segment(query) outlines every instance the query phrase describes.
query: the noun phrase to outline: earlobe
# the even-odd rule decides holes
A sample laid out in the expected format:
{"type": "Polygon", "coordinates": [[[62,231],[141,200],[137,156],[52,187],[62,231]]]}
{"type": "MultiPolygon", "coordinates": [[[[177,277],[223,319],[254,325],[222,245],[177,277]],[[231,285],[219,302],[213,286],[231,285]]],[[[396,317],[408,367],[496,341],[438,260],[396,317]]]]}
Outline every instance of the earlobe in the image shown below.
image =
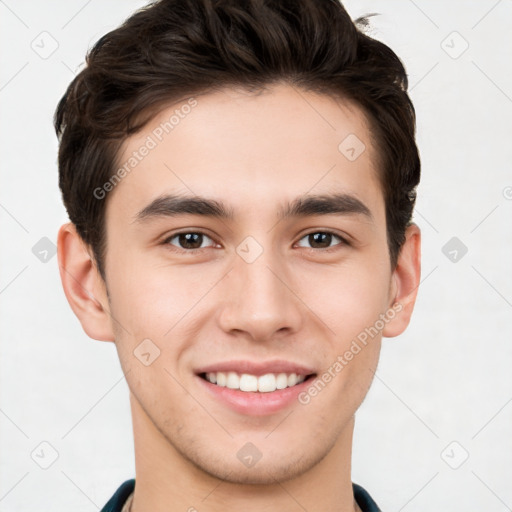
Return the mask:
{"type": "Polygon", "coordinates": [[[61,226],[58,236],[58,257],[60,276],[65,295],[73,311],[79,320],[84,330],[89,337],[102,341],[114,341],[114,337],[111,322],[105,284],[85,244],[76,231],[75,227],[71,222],[61,226]]]}
{"type": "Polygon", "coordinates": [[[420,281],[421,265],[421,233],[419,227],[412,223],[407,229],[405,234],[406,238],[399,255],[397,264],[392,276],[392,294],[390,307],[394,310],[395,314],[391,320],[387,323],[382,333],[383,337],[393,337],[402,333],[406,328],[410,321],[416,299],[420,281]]]}

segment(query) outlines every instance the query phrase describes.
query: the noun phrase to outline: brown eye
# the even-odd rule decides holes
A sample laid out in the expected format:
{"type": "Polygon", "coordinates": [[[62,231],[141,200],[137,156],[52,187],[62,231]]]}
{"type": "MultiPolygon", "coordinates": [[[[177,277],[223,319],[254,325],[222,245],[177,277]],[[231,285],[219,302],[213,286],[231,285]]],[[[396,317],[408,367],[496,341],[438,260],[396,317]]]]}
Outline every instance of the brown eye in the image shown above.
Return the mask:
{"type": "Polygon", "coordinates": [[[298,245],[302,247],[309,247],[300,242],[306,240],[310,248],[315,249],[326,249],[332,247],[331,243],[337,239],[339,243],[333,244],[336,245],[343,244],[344,240],[339,236],[333,233],[321,231],[322,232],[316,232],[310,233],[302,238],[298,245]]]}
{"type": "Polygon", "coordinates": [[[182,249],[187,249],[191,250],[196,249],[207,247],[209,245],[203,245],[206,239],[212,241],[211,238],[204,234],[199,232],[186,232],[182,233],[179,233],[168,238],[165,242],[171,245],[176,246],[182,249]],[[175,239],[178,243],[172,243],[175,239]]]}

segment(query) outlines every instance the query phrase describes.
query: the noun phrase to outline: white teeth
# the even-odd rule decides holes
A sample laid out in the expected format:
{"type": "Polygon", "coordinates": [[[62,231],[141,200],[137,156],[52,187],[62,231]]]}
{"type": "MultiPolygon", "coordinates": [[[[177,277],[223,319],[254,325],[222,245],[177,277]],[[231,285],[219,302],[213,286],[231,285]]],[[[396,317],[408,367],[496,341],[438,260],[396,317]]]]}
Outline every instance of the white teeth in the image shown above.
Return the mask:
{"type": "Polygon", "coordinates": [[[209,377],[210,382],[215,383],[219,386],[224,387],[226,386],[226,374],[222,372],[217,372],[219,373],[210,373],[206,375],[211,377],[209,377]]]}
{"type": "Polygon", "coordinates": [[[276,381],[276,385],[277,389],[283,389],[287,387],[288,383],[288,378],[286,374],[285,373],[281,373],[277,375],[276,381]]]}
{"type": "Polygon", "coordinates": [[[247,392],[254,392],[258,390],[258,377],[252,375],[246,374],[242,374],[239,380],[239,390],[247,392]]]}
{"type": "Polygon", "coordinates": [[[257,380],[258,384],[257,390],[261,392],[271,392],[277,390],[276,383],[276,378],[274,374],[270,373],[259,377],[257,380]]]}
{"type": "Polygon", "coordinates": [[[239,389],[240,380],[238,375],[234,372],[229,372],[227,375],[226,387],[227,387],[231,389],[239,389]]]}
{"type": "Polygon", "coordinates": [[[227,387],[231,389],[237,389],[246,392],[271,392],[298,384],[305,380],[305,376],[299,376],[294,373],[290,374],[282,373],[277,374],[269,373],[258,377],[254,375],[244,373],[240,375],[235,372],[212,372],[206,374],[206,379],[212,383],[222,387],[227,387]]]}

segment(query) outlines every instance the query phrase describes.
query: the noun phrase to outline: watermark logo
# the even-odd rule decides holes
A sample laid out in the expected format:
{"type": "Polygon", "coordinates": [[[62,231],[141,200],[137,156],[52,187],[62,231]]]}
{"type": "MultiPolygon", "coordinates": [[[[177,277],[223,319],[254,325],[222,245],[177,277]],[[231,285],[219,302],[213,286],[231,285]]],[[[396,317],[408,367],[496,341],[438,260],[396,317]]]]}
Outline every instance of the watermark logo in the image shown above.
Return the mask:
{"type": "Polygon", "coordinates": [[[57,40],[47,31],[42,31],[37,37],[32,40],[31,45],[32,50],[42,59],[46,60],[59,48],[59,44],[57,40]]]}
{"type": "Polygon", "coordinates": [[[263,252],[263,248],[257,241],[254,237],[248,236],[237,246],[236,251],[239,256],[247,263],[253,263],[263,252]]]}
{"type": "Polygon", "coordinates": [[[450,57],[455,60],[459,58],[469,47],[468,41],[457,31],[452,31],[441,43],[441,47],[445,52],[450,57]]]}
{"type": "Polygon", "coordinates": [[[32,248],[32,252],[42,263],[46,263],[52,259],[55,255],[57,251],[56,245],[47,237],[42,237],[32,248]]]}
{"type": "Polygon", "coordinates": [[[453,441],[443,449],[440,455],[443,461],[451,468],[455,470],[461,467],[466,461],[469,457],[469,453],[458,441],[453,441]]]}
{"type": "Polygon", "coordinates": [[[338,149],[349,161],[353,162],[365,151],[366,147],[359,137],[352,133],[351,133],[339,144],[338,149]]]}
{"type": "Polygon", "coordinates": [[[136,358],[145,366],[149,366],[159,357],[161,352],[159,348],[152,340],[148,339],[144,339],[135,349],[133,352],[136,358]]]}
{"type": "Polygon", "coordinates": [[[58,451],[47,441],[42,441],[31,453],[31,457],[36,464],[40,467],[45,470],[47,469],[58,459],[59,455],[58,451]]]}
{"type": "Polygon", "coordinates": [[[237,453],[237,457],[247,468],[251,468],[262,458],[262,454],[260,450],[251,442],[247,442],[237,453]]]}
{"type": "Polygon", "coordinates": [[[467,254],[468,250],[467,246],[457,237],[452,237],[441,249],[443,254],[453,263],[457,263],[467,254]]]}

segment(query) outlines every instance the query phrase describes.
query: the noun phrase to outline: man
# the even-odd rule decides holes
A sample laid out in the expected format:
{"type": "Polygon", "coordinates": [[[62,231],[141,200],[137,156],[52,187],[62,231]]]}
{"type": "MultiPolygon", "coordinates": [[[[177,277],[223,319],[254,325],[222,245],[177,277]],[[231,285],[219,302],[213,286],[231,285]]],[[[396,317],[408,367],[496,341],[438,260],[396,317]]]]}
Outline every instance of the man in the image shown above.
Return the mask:
{"type": "Polygon", "coordinates": [[[407,76],[398,58],[387,46],[361,33],[337,0],[244,0],[161,0],[134,14],[122,26],[101,38],[88,55],[86,68],[73,80],[57,109],[55,123],[60,139],[59,160],[60,185],[70,220],[59,232],[58,253],[63,287],[71,307],[90,338],[114,342],[130,389],[136,461],[136,478],[123,483],[103,511],[289,511],[296,510],[379,511],[369,493],[351,481],[351,449],[355,413],[367,393],[378,362],[381,338],[399,335],[409,324],[420,279],[420,231],[411,221],[421,166],[414,138],[415,114],[407,93],[407,76]]]}

